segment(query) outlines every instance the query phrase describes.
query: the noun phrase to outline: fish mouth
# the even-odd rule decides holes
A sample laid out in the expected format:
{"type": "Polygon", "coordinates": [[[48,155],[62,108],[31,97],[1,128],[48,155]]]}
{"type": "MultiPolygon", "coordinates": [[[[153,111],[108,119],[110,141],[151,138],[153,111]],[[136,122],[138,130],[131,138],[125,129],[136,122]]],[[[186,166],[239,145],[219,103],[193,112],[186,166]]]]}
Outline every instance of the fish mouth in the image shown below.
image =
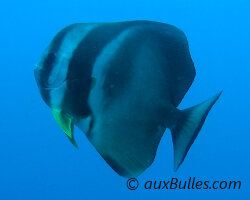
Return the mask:
{"type": "Polygon", "coordinates": [[[40,65],[36,65],[34,69],[34,76],[37,84],[39,88],[42,87],[47,87],[44,80],[45,80],[43,74],[44,74],[43,70],[44,71],[41,67],[38,66],[40,65]]]}

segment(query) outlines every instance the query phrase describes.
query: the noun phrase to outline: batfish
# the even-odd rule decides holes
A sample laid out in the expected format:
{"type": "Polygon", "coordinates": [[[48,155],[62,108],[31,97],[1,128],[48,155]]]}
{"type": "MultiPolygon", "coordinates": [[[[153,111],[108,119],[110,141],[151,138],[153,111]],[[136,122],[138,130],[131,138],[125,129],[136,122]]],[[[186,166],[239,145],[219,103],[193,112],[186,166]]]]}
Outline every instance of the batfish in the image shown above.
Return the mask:
{"type": "Polygon", "coordinates": [[[185,34],[179,29],[174,26],[164,23],[148,21],[129,21],[127,22],[101,23],[79,23],[68,26],[59,32],[52,40],[34,69],[35,78],[42,97],[45,102],[52,110],[53,115],[56,121],[73,145],[77,147],[73,132],[74,125],[80,128],[99,153],[115,172],[124,177],[137,177],[153,163],[159,143],[166,129],[170,129],[172,136],[174,151],[174,170],[178,169],[198,134],[210,110],[219,97],[221,92],[200,104],[183,110],[177,108],[193,82],[196,72],[190,54],[187,40],[185,34]]]}

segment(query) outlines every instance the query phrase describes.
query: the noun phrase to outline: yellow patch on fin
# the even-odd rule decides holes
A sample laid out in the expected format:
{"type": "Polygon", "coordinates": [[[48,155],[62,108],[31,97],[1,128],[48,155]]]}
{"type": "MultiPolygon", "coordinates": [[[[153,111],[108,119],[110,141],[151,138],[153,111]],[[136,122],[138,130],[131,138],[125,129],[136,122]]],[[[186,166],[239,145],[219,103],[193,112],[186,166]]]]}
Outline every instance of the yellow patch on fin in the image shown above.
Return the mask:
{"type": "Polygon", "coordinates": [[[77,147],[76,143],[73,136],[73,128],[72,117],[70,115],[66,114],[61,111],[56,109],[52,109],[52,113],[54,118],[59,126],[63,131],[69,139],[74,146],[77,147]]]}

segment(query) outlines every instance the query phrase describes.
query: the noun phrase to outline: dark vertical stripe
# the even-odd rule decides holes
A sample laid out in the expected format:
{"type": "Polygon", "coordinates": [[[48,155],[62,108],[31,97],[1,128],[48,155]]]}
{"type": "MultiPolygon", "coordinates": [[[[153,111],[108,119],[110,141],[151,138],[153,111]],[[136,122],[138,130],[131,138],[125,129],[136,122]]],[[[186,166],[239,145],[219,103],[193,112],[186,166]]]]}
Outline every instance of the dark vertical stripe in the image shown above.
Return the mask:
{"type": "Polygon", "coordinates": [[[46,56],[43,61],[42,66],[42,67],[40,70],[40,85],[44,87],[48,87],[49,86],[48,83],[49,78],[54,67],[57,63],[57,59],[56,55],[60,48],[63,42],[65,37],[69,31],[73,28],[74,25],[70,25],[72,26],[69,26],[60,31],[53,39],[50,45],[48,54],[46,56]]]}
{"type": "Polygon", "coordinates": [[[42,66],[41,68],[37,69],[34,70],[35,76],[37,83],[39,86],[42,98],[43,98],[47,105],[51,106],[51,102],[50,91],[49,89],[45,89],[50,87],[48,82],[53,68],[57,63],[56,53],[60,50],[61,44],[62,44],[67,33],[72,29],[74,25],[70,25],[59,32],[53,39],[49,47],[49,51],[48,53],[41,64],[42,66]]]}
{"type": "Polygon", "coordinates": [[[69,65],[67,77],[67,86],[68,90],[65,94],[64,99],[65,106],[70,105],[69,111],[80,116],[85,117],[90,114],[90,109],[88,103],[88,99],[91,86],[91,77],[93,66],[97,57],[102,51],[105,46],[124,30],[129,27],[130,24],[116,23],[111,24],[103,24],[94,29],[88,33],[86,37],[80,42],[78,46],[75,50],[69,65]]]}

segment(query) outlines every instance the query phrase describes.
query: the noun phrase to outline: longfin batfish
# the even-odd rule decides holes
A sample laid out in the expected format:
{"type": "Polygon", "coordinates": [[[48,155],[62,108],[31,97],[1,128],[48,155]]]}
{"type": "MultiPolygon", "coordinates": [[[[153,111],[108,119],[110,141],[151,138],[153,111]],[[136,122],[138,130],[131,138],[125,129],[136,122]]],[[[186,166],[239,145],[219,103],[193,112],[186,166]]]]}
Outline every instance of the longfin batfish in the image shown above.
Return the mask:
{"type": "Polygon", "coordinates": [[[120,175],[126,177],[135,177],[139,175],[152,164],[161,138],[167,127],[171,130],[174,149],[174,170],[178,169],[198,134],[211,108],[219,97],[220,93],[200,104],[184,110],[178,110],[178,106],[194,80],[195,70],[189,51],[188,43],[184,33],[174,26],[162,23],[146,21],[129,21],[131,22],[107,23],[84,23],[74,24],[63,29],[56,35],[46,50],[34,71],[36,79],[42,98],[51,109],[58,124],[73,144],[77,146],[73,136],[73,125],[78,126],[84,133],[100,154],[113,169],[120,175]]]}

